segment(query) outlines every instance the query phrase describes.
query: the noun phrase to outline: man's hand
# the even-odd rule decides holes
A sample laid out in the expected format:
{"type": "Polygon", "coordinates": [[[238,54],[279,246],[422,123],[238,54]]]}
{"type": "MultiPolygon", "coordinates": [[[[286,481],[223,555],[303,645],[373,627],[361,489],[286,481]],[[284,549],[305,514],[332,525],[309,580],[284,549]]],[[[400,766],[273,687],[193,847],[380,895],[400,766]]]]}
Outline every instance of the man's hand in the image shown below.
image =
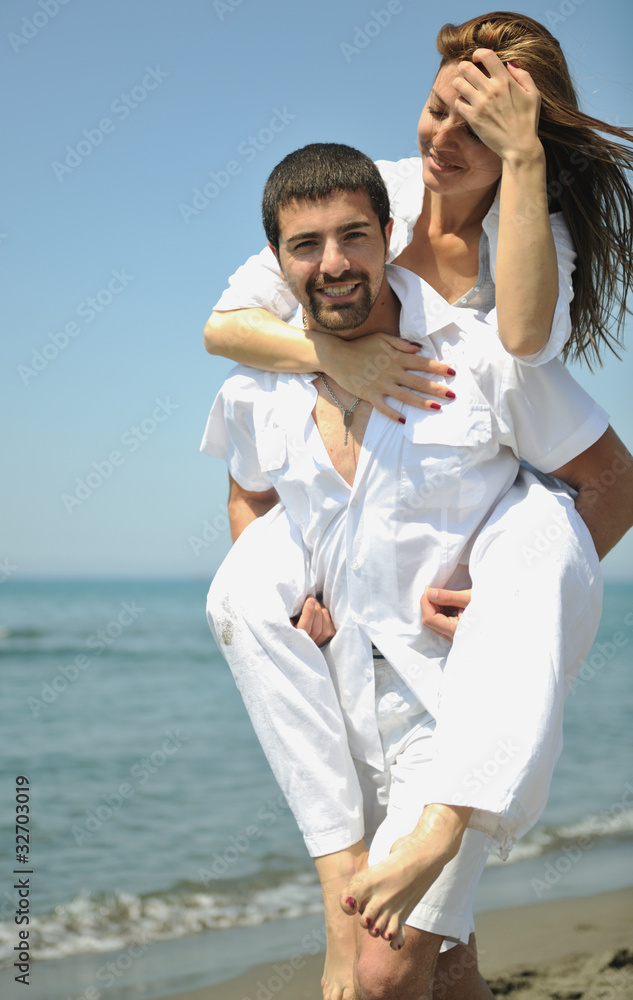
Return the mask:
{"type": "Polygon", "coordinates": [[[318,647],[322,647],[334,636],[335,630],[328,610],[314,597],[308,597],[299,616],[291,620],[296,628],[304,630],[318,647]]]}
{"type": "Polygon", "coordinates": [[[454,591],[427,587],[420,601],[422,613],[422,624],[438,635],[452,642],[463,611],[471,601],[471,590],[454,591]]]}

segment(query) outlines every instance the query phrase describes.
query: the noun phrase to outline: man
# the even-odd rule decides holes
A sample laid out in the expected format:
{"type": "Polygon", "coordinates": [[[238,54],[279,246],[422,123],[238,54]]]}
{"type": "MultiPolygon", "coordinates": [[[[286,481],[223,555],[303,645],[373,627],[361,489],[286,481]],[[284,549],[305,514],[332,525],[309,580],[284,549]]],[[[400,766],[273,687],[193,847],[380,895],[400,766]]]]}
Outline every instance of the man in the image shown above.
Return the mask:
{"type": "MultiPolygon", "coordinates": [[[[517,637],[505,635],[503,610],[495,630],[469,606],[455,640],[473,650],[474,670],[443,673],[447,653],[442,641],[420,627],[419,599],[428,585],[460,586],[467,582],[466,564],[484,566],[481,550],[494,549],[494,522],[477,538],[482,523],[516,478],[519,456],[579,487],[581,505],[590,476],[602,469],[615,444],[605,416],[558,363],[525,370],[503,352],[493,330],[460,315],[410,272],[384,266],[390,230],[386,192],[372,162],[348,147],[318,144],[290,155],[271,174],[263,200],[266,231],[289,286],[304,309],[307,327],[350,339],[376,331],[427,338],[426,350],[455,364],[457,400],[437,414],[404,407],[402,428],[321,376],[286,376],[240,369],[227,382],[211,413],[202,450],[227,458],[232,479],[230,504],[236,533],[280,499],[283,504],[238,539],[233,566],[246,566],[248,549],[266,530],[278,539],[284,586],[277,595],[252,593],[245,578],[242,602],[258,601],[260,624],[247,635],[235,628],[238,611],[215,583],[210,592],[210,622],[232,669],[274,772],[300,824],[322,880],[333,953],[323,986],[326,997],[348,997],[354,924],[337,914],[327,887],[342,888],[364,857],[362,837],[376,830],[367,870],[354,877],[342,899],[347,913],[359,912],[371,935],[359,935],[353,985],[357,1000],[374,996],[429,997],[442,960],[439,949],[456,942],[465,971],[442,995],[473,999],[491,997],[472,958],[472,896],[491,841],[505,849],[538,818],[559,747],[565,685],[589,648],[599,612],[598,570],[574,549],[565,583],[566,602],[576,616],[559,651],[538,650],[546,671],[521,664],[528,685],[518,706],[507,696],[508,654],[517,637]],[[338,631],[323,654],[305,633],[283,631],[282,615],[295,614],[310,592],[322,593],[338,631]],[[463,758],[473,766],[492,763],[504,776],[475,784],[463,758]],[[490,631],[498,632],[499,649],[489,655],[490,631]],[[320,768],[303,766],[316,747],[320,768]],[[382,656],[372,668],[372,643],[382,656]]],[[[550,509],[572,548],[584,529],[568,498],[550,509]]],[[[561,613],[553,595],[539,590],[541,619],[549,642],[561,613]]],[[[534,476],[524,474],[525,494],[541,490],[534,476]]],[[[529,589],[499,598],[525,601],[529,589]]],[[[552,497],[542,490],[545,518],[552,497]]]]}

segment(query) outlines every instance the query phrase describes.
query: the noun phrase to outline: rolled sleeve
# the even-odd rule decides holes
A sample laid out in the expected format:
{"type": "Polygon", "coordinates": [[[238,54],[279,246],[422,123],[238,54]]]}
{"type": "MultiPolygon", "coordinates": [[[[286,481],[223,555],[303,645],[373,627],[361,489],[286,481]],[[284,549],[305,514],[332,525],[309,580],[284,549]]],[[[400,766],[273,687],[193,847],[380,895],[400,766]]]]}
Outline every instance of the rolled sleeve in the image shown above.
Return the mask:
{"type": "Polygon", "coordinates": [[[230,474],[243,489],[255,492],[264,492],[272,487],[271,480],[262,469],[257,451],[254,424],[254,407],[253,380],[240,373],[229,377],[215,399],[208,418],[200,449],[206,455],[221,458],[227,463],[230,474]]]}
{"type": "Polygon", "coordinates": [[[505,440],[520,458],[526,460],[542,472],[550,473],[562,467],[591,446],[605,433],[609,424],[609,416],[573,378],[561,362],[555,359],[546,364],[534,367],[518,365],[515,360],[511,362],[512,374],[501,397],[502,413],[508,427],[512,428],[511,439],[505,440]]]}

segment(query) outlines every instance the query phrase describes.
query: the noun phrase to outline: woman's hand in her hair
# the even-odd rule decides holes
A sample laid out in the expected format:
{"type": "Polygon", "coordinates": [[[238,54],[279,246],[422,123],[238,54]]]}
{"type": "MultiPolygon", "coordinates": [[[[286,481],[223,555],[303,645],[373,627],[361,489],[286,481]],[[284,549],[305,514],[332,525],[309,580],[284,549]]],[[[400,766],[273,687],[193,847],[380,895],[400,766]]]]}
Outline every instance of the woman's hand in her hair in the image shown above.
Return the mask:
{"type": "Polygon", "coordinates": [[[476,136],[503,159],[514,156],[542,154],[542,146],[538,137],[538,127],[541,97],[529,73],[511,62],[504,65],[494,51],[484,48],[475,50],[472,61],[459,62],[453,84],[459,95],[457,105],[466,122],[476,136]]]}
{"type": "Polygon", "coordinates": [[[389,334],[375,333],[350,341],[345,341],[337,338],[336,349],[328,360],[327,374],[350,393],[367,401],[376,409],[395,421],[404,422],[403,414],[388,404],[386,400],[388,396],[422,409],[437,410],[443,404],[436,402],[449,403],[456,396],[450,388],[450,378],[457,373],[451,366],[419,354],[421,345],[389,334]],[[423,376],[421,372],[449,379],[449,384],[445,385],[423,376]]]}

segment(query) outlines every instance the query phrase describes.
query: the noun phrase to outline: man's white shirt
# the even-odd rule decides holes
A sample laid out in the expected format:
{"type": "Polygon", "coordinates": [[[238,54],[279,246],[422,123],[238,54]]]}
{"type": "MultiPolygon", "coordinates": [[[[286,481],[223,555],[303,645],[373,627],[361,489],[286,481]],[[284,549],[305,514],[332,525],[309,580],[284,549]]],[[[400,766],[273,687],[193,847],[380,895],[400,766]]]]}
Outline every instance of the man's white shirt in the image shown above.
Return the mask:
{"type": "MultiPolygon", "coordinates": [[[[466,584],[469,549],[495,504],[515,481],[521,457],[543,472],[555,471],[592,445],[607,429],[608,417],[556,360],[535,367],[520,365],[504,351],[494,328],[449,305],[420,278],[403,268],[387,266],[388,281],[402,303],[400,334],[422,344],[423,353],[452,365],[458,374],[450,381],[457,398],[437,411],[422,410],[390,400],[407,418],[404,426],[373,410],[366,428],[353,487],[335,471],[312,416],[317,397],[313,375],[274,374],[238,366],[226,381],[211,410],[201,449],[207,454],[225,459],[232,477],[247,491],[264,491],[274,487],[308,550],[315,589],[329,607],[338,632],[325,651],[336,688],[352,756],[381,769],[384,759],[375,716],[372,641],[389,661],[433,717],[438,715],[447,643],[421,626],[419,598],[427,585],[456,588],[466,584]]],[[[472,665],[479,672],[487,670],[485,662],[472,665]]]]}

